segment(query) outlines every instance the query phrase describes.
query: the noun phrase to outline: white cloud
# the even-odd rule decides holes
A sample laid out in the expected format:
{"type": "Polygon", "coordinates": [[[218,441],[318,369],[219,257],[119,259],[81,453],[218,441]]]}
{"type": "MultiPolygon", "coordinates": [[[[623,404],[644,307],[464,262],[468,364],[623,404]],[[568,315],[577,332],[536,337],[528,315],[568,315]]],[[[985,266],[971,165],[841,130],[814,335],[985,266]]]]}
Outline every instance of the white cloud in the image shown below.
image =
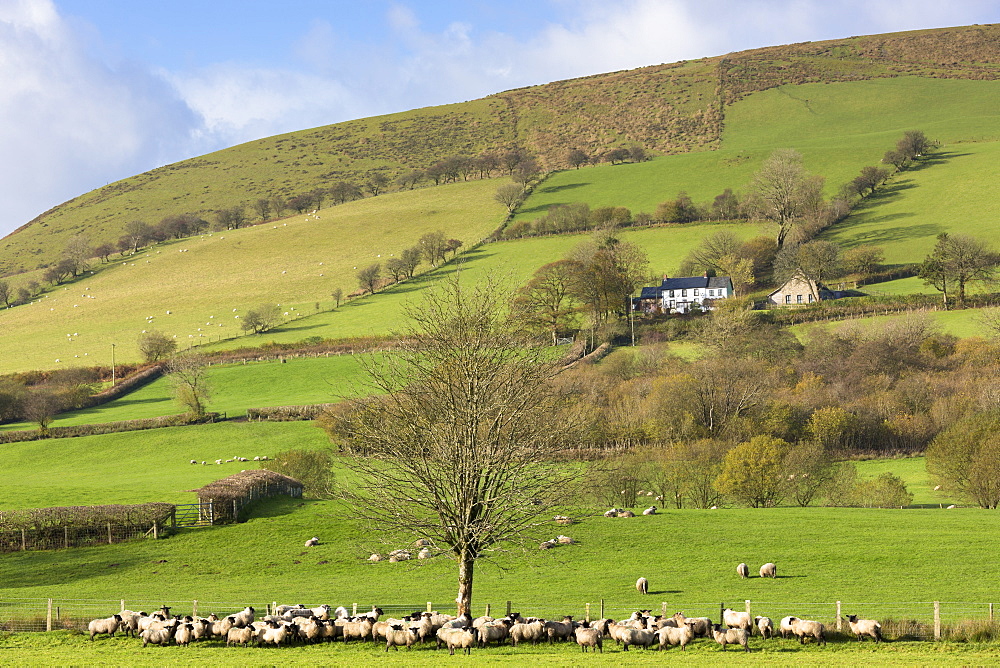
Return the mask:
{"type": "Polygon", "coordinates": [[[4,89],[0,102],[0,233],[7,233],[49,207],[111,180],[144,170],[164,160],[179,156],[188,149],[190,128],[196,119],[165,83],[140,69],[125,65],[113,70],[89,57],[69,26],[60,18],[49,0],[22,0],[0,4],[0,80],[4,89]]]}

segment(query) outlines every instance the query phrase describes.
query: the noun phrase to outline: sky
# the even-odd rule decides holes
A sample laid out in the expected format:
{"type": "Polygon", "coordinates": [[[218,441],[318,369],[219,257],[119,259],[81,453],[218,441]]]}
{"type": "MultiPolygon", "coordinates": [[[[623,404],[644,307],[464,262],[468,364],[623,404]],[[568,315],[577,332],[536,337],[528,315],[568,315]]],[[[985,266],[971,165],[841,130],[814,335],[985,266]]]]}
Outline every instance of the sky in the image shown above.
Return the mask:
{"type": "Polygon", "coordinates": [[[0,238],[59,203],[116,180],[173,162],[259,138],[357,118],[479,98],[495,92],[567,78],[709,56],[765,46],[913,29],[1000,22],[1000,0],[487,0],[0,0],[0,238]]]}

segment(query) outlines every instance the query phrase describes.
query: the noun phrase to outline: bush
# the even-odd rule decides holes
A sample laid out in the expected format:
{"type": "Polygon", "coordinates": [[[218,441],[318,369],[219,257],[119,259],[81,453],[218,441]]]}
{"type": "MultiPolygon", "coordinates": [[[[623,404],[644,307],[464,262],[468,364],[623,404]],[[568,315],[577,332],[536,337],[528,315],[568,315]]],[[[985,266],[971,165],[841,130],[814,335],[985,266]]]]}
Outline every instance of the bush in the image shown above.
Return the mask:
{"type": "Polygon", "coordinates": [[[302,483],[304,493],[313,498],[328,499],[334,497],[335,485],[335,477],[332,470],[333,466],[333,456],[330,450],[318,450],[310,451],[297,449],[281,452],[274,456],[273,461],[262,462],[260,467],[291,477],[302,483]]]}
{"type": "Polygon", "coordinates": [[[858,483],[854,490],[855,504],[863,507],[874,508],[900,508],[910,505],[913,500],[913,494],[907,491],[905,484],[900,478],[887,471],[875,479],[858,483]]]}

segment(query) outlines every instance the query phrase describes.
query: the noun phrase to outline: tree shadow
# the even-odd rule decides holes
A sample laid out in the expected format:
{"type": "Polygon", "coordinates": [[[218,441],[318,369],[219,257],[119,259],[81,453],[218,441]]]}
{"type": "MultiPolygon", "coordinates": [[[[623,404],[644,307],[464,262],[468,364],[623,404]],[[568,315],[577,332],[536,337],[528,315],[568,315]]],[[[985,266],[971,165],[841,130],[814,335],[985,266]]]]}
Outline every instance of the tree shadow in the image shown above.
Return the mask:
{"type": "Polygon", "coordinates": [[[538,193],[555,193],[582,187],[589,185],[591,184],[588,182],[578,182],[574,183],[568,183],[563,185],[543,187],[537,190],[538,193]]]}

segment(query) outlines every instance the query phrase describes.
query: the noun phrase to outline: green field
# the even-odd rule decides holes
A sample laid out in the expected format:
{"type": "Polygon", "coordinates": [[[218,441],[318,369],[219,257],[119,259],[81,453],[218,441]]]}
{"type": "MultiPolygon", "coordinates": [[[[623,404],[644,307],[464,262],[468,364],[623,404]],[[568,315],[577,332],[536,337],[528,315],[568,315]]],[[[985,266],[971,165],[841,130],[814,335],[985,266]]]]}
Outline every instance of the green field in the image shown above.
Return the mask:
{"type": "Polygon", "coordinates": [[[194,342],[205,342],[241,335],[238,316],[263,302],[280,303],[290,317],[333,307],[331,292],[339,286],[346,294],[357,288],[356,267],[383,261],[416,243],[422,234],[439,230],[470,245],[487,235],[503,218],[502,207],[491,200],[496,185],[486,180],[399,193],[393,193],[322,210],[318,219],[308,214],[282,222],[174,241],[116,263],[87,278],[56,290],[33,304],[0,311],[0,326],[5,336],[0,372],[110,363],[112,342],[120,361],[138,360],[137,339],[144,329],[157,329],[176,337],[182,348],[194,342]]]}
{"type": "MultiPolygon", "coordinates": [[[[945,311],[941,310],[926,312],[928,316],[941,332],[961,338],[977,336],[986,337],[996,336],[991,329],[982,322],[985,311],[980,309],[966,309],[968,310],[945,311]]],[[[801,338],[813,327],[837,327],[846,325],[870,328],[892,321],[914,316],[910,314],[900,314],[898,315],[872,315],[865,318],[794,325],[789,329],[797,336],[801,338]]]]}

